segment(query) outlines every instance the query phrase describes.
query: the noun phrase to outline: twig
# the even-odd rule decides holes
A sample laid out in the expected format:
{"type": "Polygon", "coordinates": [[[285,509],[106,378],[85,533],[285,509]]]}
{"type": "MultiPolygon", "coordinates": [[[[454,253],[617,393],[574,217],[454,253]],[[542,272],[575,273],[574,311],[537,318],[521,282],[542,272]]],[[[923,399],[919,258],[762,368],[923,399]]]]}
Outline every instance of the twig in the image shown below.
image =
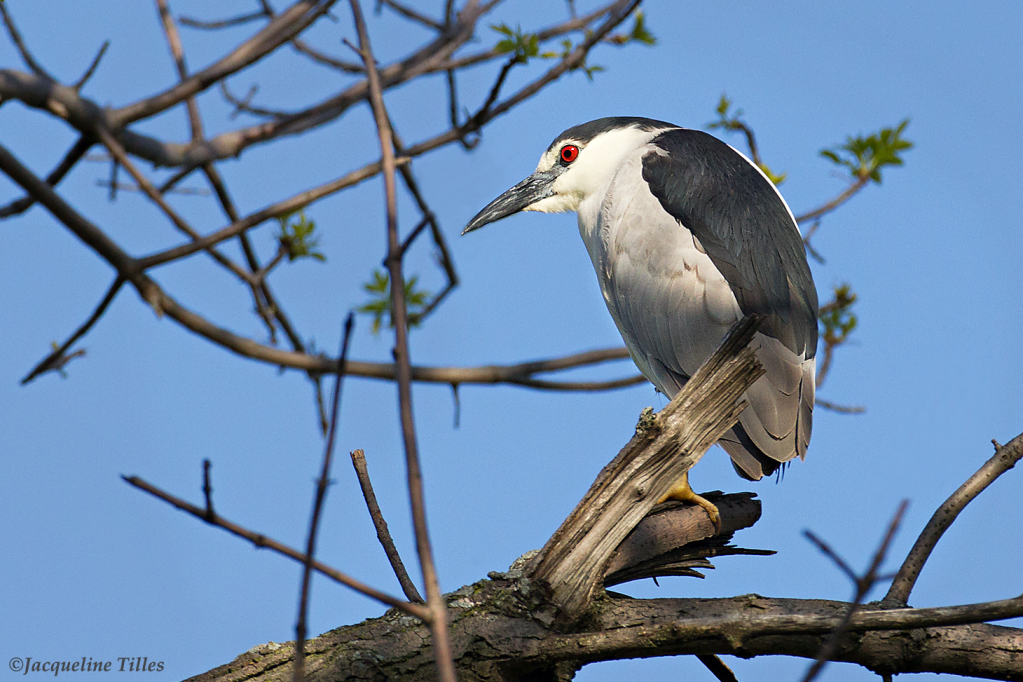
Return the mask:
{"type": "Polygon", "coordinates": [[[1023,433],[1003,446],[995,445],[995,454],[936,510],[920,535],[897,573],[889,590],[881,604],[888,606],[905,606],[917,579],[932,550],[945,532],[965,507],[971,501],[1000,476],[1013,467],[1023,456],[1023,433]]]}
{"type": "MultiPolygon", "coordinates": [[[[207,521],[205,510],[172,495],[136,476],[121,476],[125,482],[150,494],[195,517],[251,542],[258,548],[266,548],[291,559],[301,564],[305,564],[306,556],[299,551],[264,535],[250,530],[229,521],[219,514],[211,521],[207,521]]],[[[397,608],[426,622],[430,621],[430,613],[425,607],[402,600],[375,589],[333,568],[315,560],[312,565],[315,570],[323,575],[364,595],[389,606],[397,608]]]]}
{"type": "MultiPolygon", "coordinates": [[[[95,185],[99,187],[103,187],[120,191],[139,192],[145,193],[143,189],[137,185],[119,182],[112,184],[109,180],[95,179],[95,185]]],[[[185,196],[209,196],[212,194],[209,190],[202,188],[195,188],[185,187],[181,188],[173,187],[160,193],[165,194],[175,194],[185,196]]]]}
{"type": "MultiPolygon", "coordinates": [[[[416,202],[425,222],[429,225],[434,243],[439,253],[439,261],[447,279],[447,284],[442,290],[432,297],[422,310],[410,316],[410,323],[415,324],[419,323],[431,314],[439,305],[459,284],[459,278],[448,245],[434,213],[428,206],[412,171],[411,163],[401,165],[398,169],[408,190],[416,202]]],[[[399,157],[404,155],[404,145],[392,123],[388,120],[395,152],[399,157]]],[[[417,226],[401,246],[400,253],[402,258],[422,228],[417,226]]]]}
{"type": "MultiPolygon", "coordinates": [[[[180,82],[185,82],[189,78],[181,39],[166,0],[156,0],[159,13],[166,38],[179,75],[180,82]]],[[[188,113],[193,142],[200,142],[203,138],[202,123],[200,114],[194,95],[185,99],[186,108],[188,113]]]]}
{"type": "Polygon", "coordinates": [[[866,406],[851,405],[853,406],[842,405],[816,397],[815,401],[815,405],[840,414],[862,414],[866,412],[866,406]]]}
{"type": "Polygon", "coordinates": [[[353,326],[354,314],[349,312],[346,319],[333,392],[330,425],[327,437],[320,476],[318,480],[307,540],[296,630],[295,655],[293,670],[293,682],[301,682],[303,678],[306,631],[306,620],[317,536],[321,514],[330,480],[330,473],[340,406],[341,390],[351,331],[353,326]]]}
{"type": "Polygon", "coordinates": [[[212,500],[212,495],[213,489],[211,483],[210,468],[211,470],[211,462],[208,458],[203,460],[203,490],[206,506],[204,519],[208,522],[213,522],[216,516],[212,500]]]}
{"type": "Polygon", "coordinates": [[[244,24],[268,16],[263,10],[222,20],[206,21],[184,16],[179,17],[180,23],[191,28],[206,30],[216,30],[244,24]]]}
{"type": "Polygon", "coordinates": [[[697,655],[698,660],[712,673],[719,682],[738,682],[734,673],[722,660],[718,655],[711,654],[705,655],[697,655]]]}
{"type": "Polygon", "coordinates": [[[378,6],[385,5],[396,12],[399,15],[438,31],[444,31],[444,25],[394,0],[378,0],[378,6]]]}
{"type": "Polygon", "coordinates": [[[858,608],[874,585],[881,579],[878,573],[897,532],[909,503],[908,500],[902,500],[890,523],[883,539],[875,553],[868,569],[863,576],[858,576],[828,545],[808,531],[803,532],[823,552],[836,563],[843,572],[853,581],[855,588],[854,598],[841,622],[834,630],[821,648],[815,661],[810,667],[804,677],[802,682],[810,682],[817,677],[824,667],[836,654],[858,608]]]}
{"type": "Polygon", "coordinates": [[[110,126],[118,130],[133,122],[153,116],[203,91],[214,83],[261,59],[298,34],[328,11],[337,0],[299,0],[254,35],[223,58],[203,70],[190,75],[188,79],[163,92],[110,112],[110,126]]]}
{"type": "MultiPolygon", "coordinates": [[[[170,206],[159,192],[152,184],[135,166],[129,158],[125,150],[112,134],[103,127],[98,127],[96,131],[98,138],[110,152],[116,163],[124,167],[135,180],[144,193],[161,209],[175,227],[190,237],[196,242],[201,240],[201,235],[197,232],[170,206]]],[[[215,260],[246,283],[252,283],[252,276],[213,247],[204,250],[215,260]]],[[[116,183],[112,183],[112,189],[116,187],[116,183]]]]}
{"type": "Polygon", "coordinates": [[[239,113],[248,113],[253,115],[276,119],[282,119],[294,116],[293,112],[274,110],[254,106],[250,104],[252,98],[258,93],[258,86],[252,85],[245,97],[240,98],[229,91],[226,79],[220,82],[220,89],[224,99],[234,106],[234,110],[231,114],[231,118],[237,117],[239,113]]]}
{"type": "MultiPolygon", "coordinates": [[[[274,217],[301,209],[315,201],[357,184],[380,173],[380,162],[374,162],[337,179],[293,196],[254,213],[198,240],[139,259],[142,268],[147,269],[183,258],[238,235],[274,217]]],[[[396,163],[407,163],[408,159],[396,159],[396,163]]]]}
{"type": "Polygon", "coordinates": [[[36,365],[21,381],[21,385],[26,385],[40,375],[57,367],[58,363],[70,347],[80,338],[85,335],[102,316],[119,291],[125,280],[122,276],[118,275],[92,314],[71,336],[67,341],[36,365]]]}
{"type": "Polygon", "coordinates": [[[820,219],[816,219],[802,238],[804,246],[808,254],[820,264],[825,264],[826,262],[824,258],[811,244],[812,237],[816,234],[821,224],[820,219]]]}
{"type": "Polygon", "coordinates": [[[860,176],[845,190],[835,198],[829,201],[817,208],[795,217],[796,223],[801,223],[817,219],[824,215],[833,211],[850,199],[867,185],[870,179],[869,176],[860,176]]]}
{"type": "Polygon", "coordinates": [[[391,309],[395,335],[394,357],[397,370],[399,408],[406,459],[409,493],[418,555],[431,617],[434,656],[439,678],[442,682],[457,682],[447,629],[447,608],[441,592],[432,554],[425,514],[425,506],[412,406],[411,385],[412,379],[407,337],[408,317],[404,292],[404,279],[397,224],[396,169],[392,135],[382,96],[382,89],[359,0],[349,0],[358,36],[360,54],[366,67],[370,99],[381,147],[387,217],[387,257],[385,261],[391,280],[391,309]]]}
{"type": "Polygon", "coordinates": [[[305,55],[314,61],[346,73],[364,73],[365,69],[360,65],[328,55],[310,46],[299,38],[295,38],[291,42],[293,48],[300,53],[305,55]]]}
{"type": "Polygon", "coordinates": [[[94,74],[98,67],[100,62],[110,45],[110,41],[106,40],[101,46],[90,65],[79,79],[71,86],[73,90],[80,91],[86,83],[94,74]]]}
{"type": "Polygon", "coordinates": [[[26,65],[36,74],[53,82],[58,82],[57,79],[47,72],[35,59],[29,50],[7,9],[5,4],[0,3],[0,14],[6,26],[11,39],[15,45],[26,65]]]}
{"type": "Polygon", "coordinates": [[[380,509],[368,472],[367,464],[363,450],[357,449],[351,453],[351,457],[367,507],[376,531],[378,539],[407,599],[412,602],[425,603],[409,576],[390,534],[389,529],[380,509]]]}
{"type": "MultiPolygon", "coordinates": [[[[69,150],[58,165],[46,178],[46,183],[51,187],[56,186],[74,166],[80,160],[85,156],[87,151],[96,142],[91,135],[82,135],[69,150]]],[[[23,212],[35,204],[36,198],[30,195],[14,201],[0,209],[0,220],[23,212]]]]}
{"type": "MultiPolygon", "coordinates": [[[[238,238],[249,269],[257,283],[250,284],[257,314],[265,324],[272,344],[276,344],[276,328],[274,324],[274,317],[285,331],[295,350],[305,353],[304,344],[292,328],[288,319],[277,303],[265,279],[265,275],[260,275],[263,271],[247,234],[242,232],[238,238]]],[[[233,222],[238,221],[238,214],[225,184],[213,162],[203,164],[203,172],[216,195],[222,210],[229,220],[233,222]]],[[[326,434],[326,425],[322,430],[326,434]]]]}

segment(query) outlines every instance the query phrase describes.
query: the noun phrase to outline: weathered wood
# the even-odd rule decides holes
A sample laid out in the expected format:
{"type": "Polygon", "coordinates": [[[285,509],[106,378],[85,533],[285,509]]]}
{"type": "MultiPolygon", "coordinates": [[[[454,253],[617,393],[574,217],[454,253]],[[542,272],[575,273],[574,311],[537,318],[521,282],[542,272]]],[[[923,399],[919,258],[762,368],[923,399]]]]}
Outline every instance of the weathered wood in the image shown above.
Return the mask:
{"type": "Polygon", "coordinates": [[[754,525],[760,517],[761,506],[754,493],[723,494],[705,492],[704,497],[716,505],[721,513],[721,532],[717,533],[707,514],[701,507],[670,501],[657,506],[633,530],[620,545],[609,561],[603,581],[605,587],[640,579],[667,576],[683,576],[704,577],[696,568],[713,568],[708,559],[715,556],[737,555],[768,555],[776,553],[770,550],[750,550],[728,545],[736,531],[754,525]]]}
{"type": "Polygon", "coordinates": [[[636,435],[602,472],[581,501],[544,547],[529,569],[532,578],[544,582],[550,589],[552,602],[560,608],[559,619],[562,623],[572,622],[583,614],[604,577],[608,563],[620,544],[671,488],[736,421],[745,404],[740,397],[764,372],[749,344],[761,320],[751,316],[736,324],[719,347],[668,405],[656,417],[653,424],[641,425],[636,435]]]}

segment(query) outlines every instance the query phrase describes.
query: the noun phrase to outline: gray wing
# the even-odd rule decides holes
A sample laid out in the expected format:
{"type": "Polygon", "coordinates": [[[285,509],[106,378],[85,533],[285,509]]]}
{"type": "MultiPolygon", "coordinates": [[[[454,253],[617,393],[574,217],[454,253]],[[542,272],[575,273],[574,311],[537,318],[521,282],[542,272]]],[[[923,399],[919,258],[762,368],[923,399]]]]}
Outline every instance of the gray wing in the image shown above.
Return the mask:
{"type": "Polygon", "coordinates": [[[661,155],[656,148],[642,157],[642,184],[624,188],[621,183],[640,174],[621,173],[611,192],[632,197],[624,211],[604,217],[612,225],[606,234],[605,272],[600,276],[609,308],[639,367],[663,391],[671,397],[711,353],[734,322],[751,311],[764,315],[766,321],[752,343],[768,373],[745,394],[751,408],[743,413],[738,426],[721,441],[741,475],[756,479],[775,470],[780,463],[805,454],[811,429],[814,388],[814,356],[817,342],[816,295],[797,229],[780,196],[762,175],[730,147],[698,131],[670,130],[653,141],[670,155],[661,155]],[[724,196],[716,188],[731,187],[724,196]]]}
{"type": "Polygon", "coordinates": [[[716,266],[726,278],[744,314],[757,313],[765,316],[762,333],[778,340],[794,354],[815,357],[818,333],[817,315],[818,301],[801,237],[789,210],[771,182],[738,152],[711,135],[696,130],[674,129],[657,136],[652,143],[667,153],[650,153],[643,159],[643,177],[663,208],[696,236],[716,266]]]}

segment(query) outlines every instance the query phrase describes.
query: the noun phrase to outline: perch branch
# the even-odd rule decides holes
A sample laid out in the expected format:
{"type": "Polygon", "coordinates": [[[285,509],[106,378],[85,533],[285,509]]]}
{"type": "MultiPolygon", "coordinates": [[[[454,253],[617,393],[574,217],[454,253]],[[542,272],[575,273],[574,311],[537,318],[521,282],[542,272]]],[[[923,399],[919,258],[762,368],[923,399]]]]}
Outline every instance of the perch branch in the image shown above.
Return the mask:
{"type": "Polygon", "coordinates": [[[748,344],[762,319],[751,315],[735,325],[716,350],[657,417],[654,426],[637,430],[637,434],[602,472],[581,501],[533,561],[530,577],[547,582],[553,603],[561,609],[559,620],[572,622],[584,613],[612,555],[625,538],[669,490],[737,420],[746,403],[740,397],[764,372],[748,344]]]}

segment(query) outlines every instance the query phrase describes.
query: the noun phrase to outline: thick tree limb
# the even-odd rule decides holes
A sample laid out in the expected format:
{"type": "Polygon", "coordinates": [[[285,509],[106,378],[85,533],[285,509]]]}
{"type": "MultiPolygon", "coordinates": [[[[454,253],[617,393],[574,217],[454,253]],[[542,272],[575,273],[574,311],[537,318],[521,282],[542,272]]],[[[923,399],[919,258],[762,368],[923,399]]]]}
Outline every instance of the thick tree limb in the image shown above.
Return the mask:
{"type": "MultiPolygon", "coordinates": [[[[590,626],[578,632],[558,633],[552,629],[553,613],[542,607],[543,589],[509,574],[493,574],[494,579],[482,581],[447,595],[452,617],[452,641],[461,681],[503,682],[555,678],[538,676],[558,666],[572,670],[586,663],[634,657],[724,654],[741,656],[786,655],[812,659],[850,607],[842,601],[774,599],[748,595],[726,599],[602,599],[590,626]]],[[[937,609],[863,610],[852,619],[850,636],[833,660],[856,663],[879,673],[936,672],[1006,680],[1023,680],[1023,630],[982,624],[945,625],[970,619],[1023,613],[1023,598],[1004,602],[937,609]]],[[[307,643],[307,680],[341,681],[388,680],[413,681],[434,679],[427,629],[393,610],[381,618],[334,630],[307,643]]],[[[286,644],[260,646],[226,665],[194,678],[190,682],[285,680],[289,677],[293,650],[286,644]]]]}

